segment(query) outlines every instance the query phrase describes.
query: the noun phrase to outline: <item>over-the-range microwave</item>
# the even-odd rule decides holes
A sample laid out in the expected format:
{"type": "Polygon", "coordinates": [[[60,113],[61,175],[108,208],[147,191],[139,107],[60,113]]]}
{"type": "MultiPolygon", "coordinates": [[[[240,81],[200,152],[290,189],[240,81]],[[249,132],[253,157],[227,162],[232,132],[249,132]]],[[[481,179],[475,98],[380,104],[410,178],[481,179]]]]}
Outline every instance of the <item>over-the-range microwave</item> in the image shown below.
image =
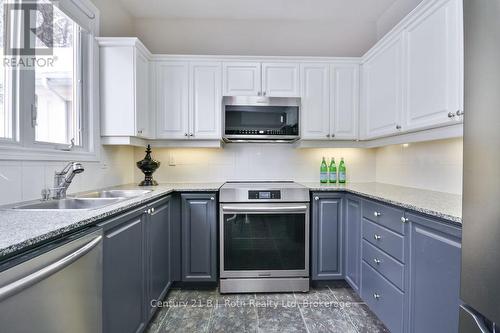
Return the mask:
{"type": "Polygon", "coordinates": [[[299,132],[300,98],[288,98],[256,96],[224,96],[223,101],[223,140],[226,142],[292,142],[300,139],[299,132]]]}

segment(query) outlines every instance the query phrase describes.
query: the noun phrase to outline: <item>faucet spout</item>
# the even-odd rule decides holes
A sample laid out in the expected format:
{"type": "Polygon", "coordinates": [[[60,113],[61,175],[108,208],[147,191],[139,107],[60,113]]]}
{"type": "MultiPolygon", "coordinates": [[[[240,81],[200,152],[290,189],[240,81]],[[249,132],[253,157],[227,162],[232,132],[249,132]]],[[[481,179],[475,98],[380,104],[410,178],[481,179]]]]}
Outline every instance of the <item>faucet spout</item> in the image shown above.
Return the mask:
{"type": "Polygon", "coordinates": [[[54,186],[52,198],[55,199],[65,199],[67,190],[75,176],[83,172],[84,168],[82,164],[78,162],[70,162],[60,171],[56,171],[54,177],[54,186]]]}

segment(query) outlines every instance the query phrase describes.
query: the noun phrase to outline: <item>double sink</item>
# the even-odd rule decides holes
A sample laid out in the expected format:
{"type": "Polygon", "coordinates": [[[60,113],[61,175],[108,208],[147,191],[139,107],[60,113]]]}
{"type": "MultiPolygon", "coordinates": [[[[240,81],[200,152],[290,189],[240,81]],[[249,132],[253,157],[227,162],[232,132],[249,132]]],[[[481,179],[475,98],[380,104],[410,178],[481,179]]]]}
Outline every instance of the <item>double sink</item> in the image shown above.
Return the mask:
{"type": "Polygon", "coordinates": [[[18,210],[87,210],[100,208],[114,203],[146,194],[153,190],[100,190],[102,191],[97,191],[80,194],[63,199],[42,201],[33,202],[17,205],[10,208],[18,210]]]}

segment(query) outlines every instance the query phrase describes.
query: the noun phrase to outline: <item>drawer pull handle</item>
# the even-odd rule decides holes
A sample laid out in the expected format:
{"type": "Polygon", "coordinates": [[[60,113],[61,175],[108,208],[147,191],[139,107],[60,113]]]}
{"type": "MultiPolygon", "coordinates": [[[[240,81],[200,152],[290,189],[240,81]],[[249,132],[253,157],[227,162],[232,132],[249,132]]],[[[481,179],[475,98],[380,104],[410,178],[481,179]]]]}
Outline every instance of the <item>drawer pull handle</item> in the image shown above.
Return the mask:
{"type": "Polygon", "coordinates": [[[403,223],[405,223],[409,222],[409,219],[404,217],[405,216],[401,217],[401,222],[403,223]]]}
{"type": "Polygon", "coordinates": [[[381,260],[376,258],[372,260],[374,261],[374,263],[378,265],[381,263],[381,260]]]}
{"type": "Polygon", "coordinates": [[[377,293],[374,293],[373,295],[374,299],[379,300],[381,296],[377,293]]]}
{"type": "Polygon", "coordinates": [[[377,234],[374,234],[374,239],[376,240],[380,240],[381,238],[381,236],[377,234]]]}
{"type": "Polygon", "coordinates": [[[378,217],[382,215],[380,212],[375,211],[374,214],[375,217],[378,217]]]}

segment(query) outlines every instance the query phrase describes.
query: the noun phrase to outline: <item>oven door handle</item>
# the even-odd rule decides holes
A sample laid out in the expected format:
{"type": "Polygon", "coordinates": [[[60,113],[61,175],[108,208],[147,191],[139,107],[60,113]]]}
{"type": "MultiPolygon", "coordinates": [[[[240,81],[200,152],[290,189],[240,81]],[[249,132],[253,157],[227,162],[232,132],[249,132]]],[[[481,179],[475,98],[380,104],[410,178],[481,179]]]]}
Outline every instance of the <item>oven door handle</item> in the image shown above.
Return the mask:
{"type": "Polygon", "coordinates": [[[307,211],[308,206],[303,204],[301,205],[288,205],[284,206],[278,205],[259,206],[243,205],[223,205],[221,209],[225,212],[244,213],[267,212],[303,212],[307,211]]]}

